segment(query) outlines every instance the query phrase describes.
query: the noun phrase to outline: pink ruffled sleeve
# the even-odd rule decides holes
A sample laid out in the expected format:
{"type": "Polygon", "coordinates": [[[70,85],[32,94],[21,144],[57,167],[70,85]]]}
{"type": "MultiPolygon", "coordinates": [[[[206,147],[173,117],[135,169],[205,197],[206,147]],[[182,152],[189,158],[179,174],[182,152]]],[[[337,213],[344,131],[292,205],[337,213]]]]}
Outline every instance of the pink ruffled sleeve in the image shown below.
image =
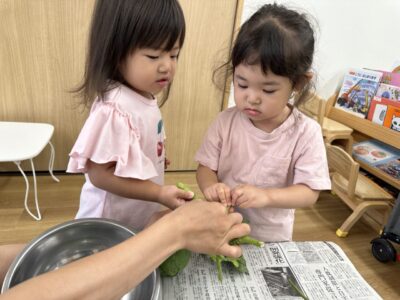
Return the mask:
{"type": "Polygon", "coordinates": [[[110,162],[116,162],[115,173],[116,176],[133,178],[144,180],[159,176],[151,160],[143,153],[139,143],[140,136],[138,130],[132,126],[129,115],[122,112],[117,109],[114,104],[108,103],[98,103],[92,110],[81,131],[74,146],[69,154],[70,158],[66,172],[75,173],[87,173],[87,168],[86,164],[88,159],[99,164],[110,162]]]}

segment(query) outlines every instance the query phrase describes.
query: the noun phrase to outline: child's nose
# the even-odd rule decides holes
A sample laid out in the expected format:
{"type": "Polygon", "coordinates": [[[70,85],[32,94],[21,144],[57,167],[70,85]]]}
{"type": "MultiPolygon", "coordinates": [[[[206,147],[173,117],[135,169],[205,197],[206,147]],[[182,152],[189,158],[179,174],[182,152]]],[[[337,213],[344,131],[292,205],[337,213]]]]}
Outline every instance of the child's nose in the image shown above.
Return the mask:
{"type": "Polygon", "coordinates": [[[247,97],[247,102],[252,105],[257,105],[261,103],[261,99],[257,93],[252,93],[250,92],[247,97]]]}
{"type": "Polygon", "coordinates": [[[164,73],[169,72],[171,71],[173,67],[173,63],[174,63],[172,59],[170,58],[166,58],[161,61],[161,62],[158,69],[160,71],[158,72],[164,73]]]}

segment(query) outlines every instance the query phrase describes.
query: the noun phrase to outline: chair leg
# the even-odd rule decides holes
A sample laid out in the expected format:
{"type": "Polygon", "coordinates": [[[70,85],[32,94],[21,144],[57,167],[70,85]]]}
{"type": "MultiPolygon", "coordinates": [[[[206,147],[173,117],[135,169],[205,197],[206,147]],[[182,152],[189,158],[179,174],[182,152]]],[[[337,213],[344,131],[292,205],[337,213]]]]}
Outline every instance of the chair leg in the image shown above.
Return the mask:
{"type": "Polygon", "coordinates": [[[33,177],[34,185],[34,190],[36,209],[38,214],[37,216],[32,213],[29,208],[27,203],[28,199],[29,189],[29,182],[23,170],[20,165],[21,162],[19,161],[14,162],[23,176],[26,184],[26,189],[24,203],[25,209],[27,210],[28,214],[32,216],[37,221],[41,220],[41,214],[39,208],[37,196],[37,192],[36,179],[34,165],[32,159],[30,159],[31,163],[33,177]]]}
{"type": "Polygon", "coordinates": [[[55,152],[54,147],[50,141],[48,143],[50,146],[51,150],[49,164],[49,172],[54,181],[59,182],[61,181],[53,174],[53,168],[55,156],[55,152]]]}
{"type": "Polygon", "coordinates": [[[352,155],[353,147],[353,137],[350,135],[348,139],[344,140],[345,144],[345,148],[346,152],[350,154],[351,155],[352,155]]]}
{"type": "Polygon", "coordinates": [[[349,231],[353,225],[357,222],[368,209],[374,207],[384,207],[389,208],[389,204],[387,202],[383,201],[367,201],[358,205],[353,212],[345,221],[341,226],[338,230],[337,228],[336,235],[339,237],[345,237],[347,236],[349,231]]]}

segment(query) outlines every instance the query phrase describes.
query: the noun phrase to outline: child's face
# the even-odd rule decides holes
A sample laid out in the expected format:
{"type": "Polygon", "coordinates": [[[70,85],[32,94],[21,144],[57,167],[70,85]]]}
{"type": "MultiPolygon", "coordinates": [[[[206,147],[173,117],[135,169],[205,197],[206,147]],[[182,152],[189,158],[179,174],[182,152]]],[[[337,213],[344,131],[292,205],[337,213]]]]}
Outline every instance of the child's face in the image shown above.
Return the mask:
{"type": "Polygon", "coordinates": [[[136,50],[125,59],[121,65],[120,70],[125,81],[137,92],[147,98],[153,99],[153,95],[157,94],[170,84],[175,74],[177,59],[180,50],[178,42],[174,46],[172,50],[166,51],[159,49],[141,48],[136,50]]]}
{"type": "Polygon", "coordinates": [[[275,124],[278,124],[284,121],[290,111],[287,105],[290,97],[293,90],[293,86],[289,78],[276,75],[269,71],[267,76],[263,73],[259,65],[255,65],[239,64],[234,71],[234,97],[237,108],[246,114],[256,127],[261,128],[269,128],[275,124]]]}

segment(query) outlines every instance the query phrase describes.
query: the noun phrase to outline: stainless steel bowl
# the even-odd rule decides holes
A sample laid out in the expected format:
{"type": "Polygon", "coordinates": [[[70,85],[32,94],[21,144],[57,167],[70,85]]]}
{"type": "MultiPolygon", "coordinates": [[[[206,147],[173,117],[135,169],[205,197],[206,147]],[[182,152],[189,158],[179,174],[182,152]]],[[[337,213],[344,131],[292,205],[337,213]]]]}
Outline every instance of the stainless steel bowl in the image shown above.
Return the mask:
{"type": "MultiPolygon", "coordinates": [[[[67,222],[59,225],[47,231],[29,243],[19,255],[15,258],[8,271],[4,280],[2,288],[2,293],[14,286],[26,280],[43,273],[60,268],[64,265],[81,258],[98,252],[117,244],[134,235],[133,231],[113,221],[106,219],[80,219],[67,222]]],[[[159,272],[155,270],[140,284],[134,289],[122,297],[122,299],[147,299],[156,300],[161,298],[161,284],[159,272]]]]}

